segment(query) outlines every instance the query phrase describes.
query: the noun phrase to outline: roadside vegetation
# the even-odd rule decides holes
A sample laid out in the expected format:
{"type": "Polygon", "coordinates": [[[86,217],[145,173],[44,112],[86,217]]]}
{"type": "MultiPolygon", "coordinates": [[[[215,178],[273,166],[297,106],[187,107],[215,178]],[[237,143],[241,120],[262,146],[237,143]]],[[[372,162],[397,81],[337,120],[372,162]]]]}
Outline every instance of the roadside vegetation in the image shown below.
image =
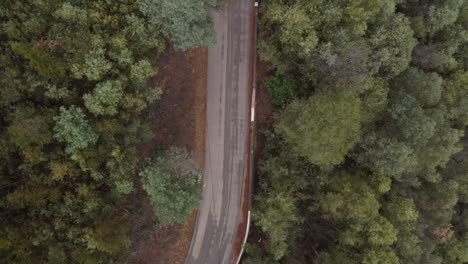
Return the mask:
{"type": "Polygon", "coordinates": [[[196,165],[186,150],[174,147],[163,153],[149,160],[140,173],[142,180],[143,187],[148,194],[160,221],[164,225],[179,223],[184,222],[189,214],[198,206],[200,200],[201,186],[201,174],[198,170],[196,165]]]}
{"type": "Polygon", "coordinates": [[[163,1],[141,0],[122,1],[90,0],[28,0],[28,1],[0,1],[0,119],[0,263],[126,263],[129,254],[131,219],[134,215],[130,197],[142,183],[154,206],[154,210],[162,225],[182,222],[197,205],[200,191],[200,175],[186,150],[173,148],[155,153],[152,159],[142,161],[136,148],[152,137],[151,130],[142,115],[149,104],[157,104],[162,92],[162,88],[152,86],[149,81],[157,73],[158,57],[163,53],[168,42],[181,49],[214,44],[213,30],[207,10],[218,1],[207,0],[163,1]]]}
{"type": "Polygon", "coordinates": [[[262,1],[260,8],[258,52],[261,59],[271,63],[274,74],[266,81],[274,106],[274,125],[265,132],[267,139],[258,170],[260,189],[255,196],[253,214],[254,223],[265,235],[266,241],[248,246],[245,263],[254,263],[391,264],[455,264],[468,263],[468,161],[464,155],[455,155],[462,150],[460,142],[468,121],[468,4],[462,0],[433,1],[391,0],[387,1],[289,0],[262,1]]]}

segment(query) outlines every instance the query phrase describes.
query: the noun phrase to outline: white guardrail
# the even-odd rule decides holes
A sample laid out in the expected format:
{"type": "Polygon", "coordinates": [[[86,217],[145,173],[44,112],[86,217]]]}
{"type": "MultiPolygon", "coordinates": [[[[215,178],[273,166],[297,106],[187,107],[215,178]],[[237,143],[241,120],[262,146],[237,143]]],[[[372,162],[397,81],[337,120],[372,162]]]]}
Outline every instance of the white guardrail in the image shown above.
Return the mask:
{"type": "Polygon", "coordinates": [[[247,222],[247,227],[244,239],[242,246],[241,251],[238,258],[236,263],[239,264],[242,257],[245,246],[245,245],[247,241],[248,236],[250,227],[250,221],[251,213],[249,209],[248,213],[247,222]]]}
{"type": "MultiPolygon", "coordinates": [[[[255,127],[255,106],[256,88],[255,73],[254,74],[253,89],[252,93],[251,104],[251,134],[250,136],[252,137],[255,127]]],[[[236,264],[239,264],[242,258],[244,250],[248,237],[250,228],[251,216],[251,212],[249,209],[247,217],[247,226],[245,236],[242,245],[240,253],[238,258],[236,264]]],[[[253,167],[252,169],[253,163],[253,158],[254,152],[252,148],[252,144],[251,142],[250,164],[251,164],[250,169],[250,179],[249,198],[250,200],[251,199],[252,191],[252,187],[253,167]]],[[[257,25],[255,25],[255,28],[254,43],[256,43],[257,33],[256,31],[257,25]]],[[[255,1],[254,5],[256,9],[259,5],[258,1],[255,1]]],[[[256,18],[257,20],[257,14],[255,14],[255,24],[258,24],[257,23],[256,18]]],[[[256,60],[254,60],[254,72],[255,72],[255,68],[256,60]]],[[[249,200],[249,205],[251,201],[249,200]]],[[[255,50],[254,53],[255,55],[255,50]]]]}

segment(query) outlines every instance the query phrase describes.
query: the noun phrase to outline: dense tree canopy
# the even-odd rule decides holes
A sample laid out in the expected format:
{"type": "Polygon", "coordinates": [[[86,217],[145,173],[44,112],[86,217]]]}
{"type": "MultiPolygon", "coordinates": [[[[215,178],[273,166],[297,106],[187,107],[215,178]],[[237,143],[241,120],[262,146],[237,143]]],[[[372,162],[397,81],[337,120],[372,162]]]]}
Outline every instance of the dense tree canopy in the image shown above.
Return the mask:
{"type": "Polygon", "coordinates": [[[343,161],[344,157],[350,149],[357,141],[360,135],[360,123],[361,119],[360,104],[359,100],[352,96],[347,95],[337,96],[325,94],[313,95],[306,101],[294,101],[283,111],[278,121],[276,128],[277,132],[284,137],[285,140],[290,143],[295,151],[301,155],[308,158],[310,162],[319,166],[326,168],[339,164],[343,161]]]}
{"type": "MultiPolygon", "coordinates": [[[[136,146],[149,137],[141,114],[148,104],[160,98],[161,89],[149,85],[149,80],[156,72],[157,56],[163,52],[167,36],[181,48],[193,47],[214,42],[207,9],[213,5],[213,1],[123,1],[89,0],[74,1],[62,0],[26,0],[22,1],[0,1],[0,122],[0,263],[125,263],[129,254],[132,205],[128,195],[133,193],[140,164],[136,146]]],[[[168,189],[181,187],[183,191],[199,186],[198,178],[192,182],[182,181],[179,185],[163,180],[161,186],[168,189]]],[[[168,208],[185,199],[177,196],[164,204],[168,208]]],[[[196,205],[192,201],[190,209],[196,205]]]]}
{"type": "Polygon", "coordinates": [[[451,79],[445,80],[443,98],[447,107],[449,111],[449,116],[453,122],[455,122],[456,126],[459,127],[468,126],[468,74],[465,70],[465,72],[458,72],[453,75],[451,79]]]}
{"type": "Polygon", "coordinates": [[[197,0],[199,1],[187,0],[172,1],[170,0],[144,0],[141,6],[141,11],[150,18],[151,25],[157,28],[175,44],[179,49],[186,49],[198,46],[206,46],[215,44],[214,30],[211,26],[211,20],[208,14],[209,7],[215,7],[221,1],[217,0],[197,0]]]}
{"type": "Polygon", "coordinates": [[[462,149],[459,143],[467,125],[467,88],[468,4],[461,0],[435,1],[371,1],[271,0],[260,6],[259,54],[262,59],[271,62],[275,76],[266,83],[276,108],[273,128],[266,132],[267,140],[262,154],[258,172],[260,187],[254,202],[254,221],[266,237],[266,242],[251,252],[249,260],[261,262],[271,257],[282,263],[354,263],[423,264],[463,263],[467,261],[468,214],[467,193],[468,169],[466,152],[457,155],[462,149]],[[288,84],[281,80],[295,83],[294,94],[288,84]]]}

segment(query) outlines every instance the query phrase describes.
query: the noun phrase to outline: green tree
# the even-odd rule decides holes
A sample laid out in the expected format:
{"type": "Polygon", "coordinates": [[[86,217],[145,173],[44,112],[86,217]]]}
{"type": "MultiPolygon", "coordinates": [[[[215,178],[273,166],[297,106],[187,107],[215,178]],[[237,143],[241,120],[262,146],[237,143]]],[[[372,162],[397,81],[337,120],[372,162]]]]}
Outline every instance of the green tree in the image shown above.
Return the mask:
{"type": "MultiPolygon", "coordinates": [[[[261,58],[271,62],[279,75],[294,79],[300,89],[293,101],[283,108],[283,103],[275,103],[276,116],[273,134],[267,141],[259,171],[261,188],[254,205],[254,218],[267,237],[264,249],[283,262],[344,264],[355,263],[422,263],[426,264],[461,263],[465,262],[466,219],[466,172],[463,152],[454,156],[460,149],[459,142],[466,123],[465,77],[468,9],[462,0],[342,1],[271,0],[260,5],[258,50],[261,58]],[[305,164],[310,166],[319,165],[320,171],[304,170],[305,164]],[[330,170],[339,163],[339,169],[330,170]]],[[[274,76],[271,89],[274,101],[280,82],[274,76]]]]}
{"type": "Polygon", "coordinates": [[[122,98],[124,93],[122,83],[119,81],[112,81],[110,80],[105,82],[97,84],[92,94],[85,94],[83,97],[86,108],[91,112],[96,115],[115,115],[118,113],[118,109],[119,103],[122,98]]]}
{"type": "Polygon", "coordinates": [[[281,63],[279,60],[283,55],[288,56],[294,55],[300,57],[304,57],[310,55],[318,43],[318,37],[314,27],[316,23],[314,22],[312,17],[308,14],[301,1],[286,4],[281,1],[271,1],[260,22],[261,27],[268,28],[276,27],[279,29],[274,32],[267,32],[267,34],[261,34],[265,31],[260,32],[259,44],[260,50],[260,55],[263,59],[271,61],[275,64],[281,63]]]}
{"type": "Polygon", "coordinates": [[[139,175],[142,179],[143,187],[147,193],[154,207],[154,211],[157,215],[162,225],[169,225],[184,222],[192,211],[198,206],[201,193],[201,173],[196,169],[196,165],[186,150],[173,147],[167,151],[164,155],[158,156],[148,161],[148,163],[141,171],[139,175]]]}
{"type": "Polygon", "coordinates": [[[79,79],[86,77],[88,80],[95,81],[102,79],[104,75],[108,73],[112,67],[112,63],[107,59],[105,55],[106,51],[104,39],[100,36],[93,36],[91,41],[92,47],[86,54],[82,55],[72,64],[71,69],[74,78],[79,79]]]}
{"type": "Polygon", "coordinates": [[[320,255],[320,260],[326,263],[336,263],[331,260],[336,259],[338,263],[345,263],[349,258],[358,263],[398,263],[398,258],[391,247],[397,240],[398,231],[389,220],[380,215],[380,204],[379,199],[382,193],[374,188],[373,184],[368,184],[370,177],[375,177],[372,175],[368,175],[363,172],[349,172],[342,170],[330,172],[327,178],[327,182],[318,192],[313,195],[313,203],[312,210],[317,213],[326,221],[331,221],[337,230],[337,243],[331,243],[329,248],[325,252],[320,255]]]}
{"type": "Polygon", "coordinates": [[[259,45],[259,54],[262,59],[270,61],[278,68],[278,72],[284,72],[290,65],[311,57],[320,46],[321,42],[329,44],[334,47],[341,47],[362,37],[368,29],[370,23],[382,9],[392,9],[391,4],[380,1],[339,1],[335,0],[331,1],[322,0],[310,1],[303,0],[293,1],[273,0],[262,6],[260,20],[259,45]]]}
{"type": "Polygon", "coordinates": [[[142,60],[130,66],[130,77],[134,84],[141,85],[146,83],[149,79],[151,77],[154,75],[154,71],[152,65],[146,60],[142,60]]]}
{"type": "Polygon", "coordinates": [[[413,199],[405,198],[398,196],[394,195],[391,200],[386,203],[383,209],[383,213],[387,219],[388,219],[400,230],[410,230],[414,228],[419,215],[415,205],[413,199]]]}
{"type": "Polygon", "coordinates": [[[450,0],[448,1],[427,1],[423,2],[411,1],[405,1],[401,7],[403,12],[416,19],[416,23],[420,24],[418,32],[420,36],[427,36],[431,37],[441,30],[457,21],[461,7],[463,7],[463,0],[450,0]]]}
{"type": "Polygon", "coordinates": [[[0,9],[0,109],[0,206],[2,213],[0,220],[0,263],[122,263],[126,261],[130,235],[127,231],[131,220],[120,213],[128,210],[134,216],[138,213],[131,199],[123,201],[132,192],[138,160],[136,146],[144,139],[141,112],[160,95],[160,89],[147,88],[147,82],[156,70],[151,66],[157,64],[157,58],[165,49],[161,29],[150,25],[149,18],[140,11],[141,1],[91,1],[35,0],[31,1],[1,1],[0,9]],[[97,118],[92,118],[85,110],[91,111],[97,118]]]}
{"type": "Polygon", "coordinates": [[[384,19],[384,21],[371,27],[367,34],[370,47],[375,51],[371,56],[371,66],[378,71],[381,75],[387,79],[394,77],[405,70],[408,66],[411,60],[412,49],[416,46],[416,41],[413,37],[413,32],[410,27],[409,20],[401,14],[397,14],[384,19]]]}
{"type": "MultiPolygon", "coordinates": [[[[437,169],[445,167],[451,156],[460,150],[458,143],[461,136],[461,131],[451,128],[448,119],[448,114],[444,107],[439,105],[440,101],[440,84],[430,84],[433,93],[427,93],[425,82],[420,82],[413,84],[405,77],[407,73],[395,79],[388,109],[386,115],[382,118],[381,129],[370,133],[364,137],[360,144],[361,151],[357,154],[356,159],[361,165],[368,168],[378,175],[387,175],[399,179],[404,173],[407,180],[417,184],[416,175],[434,183],[440,178],[437,169]],[[429,109],[429,105],[437,105],[429,109]]],[[[424,76],[424,73],[415,73],[424,76]]],[[[432,76],[438,79],[436,75],[432,76]]]]}
{"type": "Polygon", "coordinates": [[[468,125],[468,72],[458,72],[451,78],[445,80],[443,87],[443,100],[448,109],[450,118],[457,126],[461,128],[468,125]]]}
{"type": "Polygon", "coordinates": [[[295,96],[297,92],[297,83],[292,80],[281,77],[277,75],[267,79],[267,87],[269,91],[272,98],[272,102],[277,106],[281,107],[285,105],[291,101],[295,96]]]}
{"type": "Polygon", "coordinates": [[[297,100],[292,102],[281,114],[276,125],[276,131],[290,144],[295,152],[305,157],[311,162],[324,168],[330,168],[343,162],[345,156],[358,140],[360,135],[360,124],[361,120],[360,103],[359,99],[353,96],[346,94],[341,95],[325,94],[319,94],[310,97],[308,100],[297,100]]]}
{"type": "Polygon", "coordinates": [[[358,260],[354,259],[345,252],[344,251],[337,248],[334,248],[323,251],[320,255],[319,258],[320,263],[327,264],[355,264],[359,263],[358,260]]]}
{"type": "Polygon", "coordinates": [[[67,261],[67,258],[65,253],[62,249],[55,247],[50,247],[48,253],[48,260],[50,264],[59,264],[63,263],[67,261]]]}
{"type": "Polygon", "coordinates": [[[315,178],[317,173],[316,168],[290,151],[278,137],[270,134],[269,141],[270,152],[280,153],[280,156],[272,156],[268,155],[259,165],[259,176],[261,179],[261,190],[256,196],[252,216],[255,222],[267,236],[266,249],[271,256],[278,260],[285,256],[295,247],[295,243],[302,230],[302,224],[305,219],[300,208],[304,196],[300,194],[309,187],[312,178],[315,178]]]}
{"type": "Polygon", "coordinates": [[[419,69],[411,66],[408,70],[401,74],[391,82],[394,89],[398,89],[412,96],[417,99],[419,103],[423,108],[434,107],[440,102],[442,93],[442,78],[438,74],[434,73],[426,73],[419,69]]]}
{"type": "Polygon", "coordinates": [[[429,226],[435,228],[450,224],[450,222],[454,213],[454,207],[458,201],[457,191],[460,185],[455,181],[445,181],[436,184],[432,183],[425,184],[417,191],[417,198],[415,201],[421,215],[421,220],[429,226]]]}
{"type": "Polygon", "coordinates": [[[296,200],[289,192],[275,193],[270,192],[259,197],[256,202],[258,213],[254,217],[261,228],[263,232],[267,233],[269,238],[267,247],[268,251],[272,253],[275,259],[278,260],[289,252],[288,240],[290,236],[291,229],[302,221],[297,210],[296,200]]]}
{"type": "Polygon", "coordinates": [[[322,191],[316,194],[314,198],[314,210],[320,213],[323,218],[329,220],[341,222],[360,223],[367,223],[378,216],[380,204],[378,200],[378,196],[370,185],[368,185],[364,179],[362,174],[351,175],[350,173],[343,171],[332,172],[328,177],[327,184],[322,191]]]}
{"type": "Polygon", "coordinates": [[[388,105],[388,100],[389,88],[387,83],[383,79],[377,78],[369,78],[366,83],[365,89],[360,95],[362,102],[362,121],[364,125],[363,128],[367,127],[366,125],[374,122],[382,117],[386,110],[388,105]]]}
{"type": "MultiPolygon", "coordinates": [[[[317,74],[317,89],[322,90],[349,91],[356,94],[360,94],[368,88],[368,82],[371,74],[369,64],[371,52],[370,47],[363,41],[357,41],[349,43],[344,46],[333,50],[323,51],[319,51],[319,56],[317,74]]],[[[306,72],[305,74],[311,74],[306,72]]]]}
{"type": "Polygon", "coordinates": [[[368,243],[374,246],[388,246],[393,244],[397,239],[397,231],[393,225],[386,218],[382,217],[378,217],[375,221],[371,222],[367,228],[367,233],[366,231],[367,239],[368,243]]]}
{"type": "MultiPolygon", "coordinates": [[[[468,161],[462,152],[460,155],[452,158],[445,169],[441,172],[445,179],[448,179],[457,182],[459,186],[458,191],[458,195],[460,202],[464,203],[468,203],[468,161]]],[[[466,225],[468,227],[468,221],[466,225]]]]}
{"type": "Polygon", "coordinates": [[[365,255],[362,262],[364,264],[396,264],[400,263],[398,258],[394,252],[390,249],[375,249],[373,250],[369,250],[365,255]]]}
{"type": "Polygon", "coordinates": [[[13,119],[10,126],[8,128],[8,133],[11,138],[11,142],[15,144],[19,148],[24,151],[28,151],[32,148],[37,147],[41,148],[46,145],[52,142],[53,136],[51,129],[52,118],[50,114],[44,111],[38,112],[33,107],[23,106],[18,106],[13,115],[13,119]]]}
{"type": "Polygon", "coordinates": [[[247,264],[277,264],[277,262],[270,256],[266,256],[262,251],[262,250],[254,245],[247,243],[245,246],[245,253],[248,255],[242,263],[247,264]]]}
{"type": "Polygon", "coordinates": [[[28,60],[32,68],[45,78],[54,80],[62,78],[65,74],[65,66],[56,59],[51,56],[47,53],[33,46],[28,44],[15,42],[11,44],[12,50],[19,55],[28,60]]]}
{"type": "Polygon", "coordinates": [[[174,43],[177,48],[182,49],[188,49],[201,46],[210,46],[215,44],[215,36],[208,10],[217,6],[218,0],[199,0],[195,1],[189,0],[184,0],[176,2],[168,0],[143,0],[140,10],[150,19],[151,25],[157,28],[174,43]]]}
{"type": "Polygon", "coordinates": [[[54,117],[55,125],[54,130],[55,134],[54,137],[60,142],[66,143],[66,153],[74,153],[78,151],[96,143],[98,138],[98,136],[87,120],[85,115],[80,108],[75,106],[72,106],[67,109],[61,106],[59,115],[54,117]]]}
{"type": "Polygon", "coordinates": [[[445,259],[447,264],[465,263],[468,262],[468,238],[458,240],[454,240],[449,243],[444,247],[446,247],[445,252],[446,252],[445,259]]]}
{"type": "Polygon", "coordinates": [[[422,256],[424,253],[424,249],[422,240],[419,237],[416,232],[406,232],[399,230],[399,234],[398,239],[395,245],[395,250],[400,258],[402,263],[420,263],[422,256]]]}
{"type": "Polygon", "coordinates": [[[117,253],[121,250],[130,245],[130,241],[127,235],[128,229],[128,221],[124,218],[127,216],[112,216],[105,219],[100,219],[96,222],[92,232],[88,235],[87,240],[87,244],[88,248],[92,249],[96,249],[113,255],[117,253]]]}

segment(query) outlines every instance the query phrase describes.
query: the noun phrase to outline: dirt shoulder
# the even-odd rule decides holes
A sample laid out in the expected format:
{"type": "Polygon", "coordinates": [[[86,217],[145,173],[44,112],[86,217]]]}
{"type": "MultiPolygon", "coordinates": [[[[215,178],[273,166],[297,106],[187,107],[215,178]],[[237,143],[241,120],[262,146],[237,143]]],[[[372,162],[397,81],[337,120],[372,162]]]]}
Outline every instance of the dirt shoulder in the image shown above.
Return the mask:
{"type": "MultiPolygon", "coordinates": [[[[257,167],[262,157],[263,149],[265,145],[266,138],[262,132],[265,129],[271,129],[273,122],[273,107],[271,97],[266,86],[265,79],[274,73],[270,64],[266,62],[262,61],[257,58],[256,67],[256,86],[255,109],[256,128],[254,132],[254,136],[252,140],[254,140],[254,149],[253,172],[252,191],[253,199],[255,198],[255,194],[259,191],[259,180],[258,169],[257,167]]],[[[266,240],[264,235],[252,220],[250,224],[250,230],[248,239],[248,243],[257,245],[263,248],[266,240]]]]}
{"type": "MultiPolygon", "coordinates": [[[[242,203],[242,220],[238,227],[238,233],[233,248],[233,254],[236,258],[231,259],[231,263],[237,263],[237,258],[242,252],[243,243],[246,235],[248,235],[248,241],[251,242],[258,239],[261,240],[255,227],[253,227],[253,233],[247,234],[248,230],[247,226],[249,223],[247,215],[252,206],[251,195],[255,193],[258,182],[256,175],[257,170],[256,168],[265,140],[263,134],[259,133],[259,129],[261,130],[265,127],[271,126],[273,119],[273,108],[271,98],[267,90],[265,81],[266,77],[272,74],[271,65],[260,60],[256,55],[255,51],[256,47],[255,43],[252,43],[250,52],[255,56],[251,56],[250,69],[249,86],[251,99],[252,99],[254,86],[255,86],[255,101],[253,106],[255,113],[255,123],[254,130],[251,131],[252,126],[249,126],[246,157],[247,165],[244,174],[244,184],[242,203]],[[251,155],[253,150],[253,158],[251,155]]],[[[254,18],[251,24],[251,35],[256,33],[256,23],[254,18]]],[[[249,107],[249,117],[250,117],[252,106],[252,100],[250,100],[249,107]]],[[[252,16],[256,17],[256,10],[252,9],[252,16]]],[[[252,35],[252,41],[255,42],[255,36],[252,35]]],[[[252,229],[252,223],[250,222],[251,227],[252,229]]]]}
{"type": "MultiPolygon", "coordinates": [[[[204,166],[206,107],[206,88],[207,50],[203,48],[195,49],[183,52],[169,48],[159,62],[159,70],[153,84],[163,88],[164,94],[161,99],[150,106],[147,111],[146,121],[152,125],[152,130],[155,136],[151,141],[143,145],[139,150],[142,157],[148,157],[156,148],[174,146],[187,148],[193,155],[202,170],[204,166]]],[[[148,201],[142,206],[141,219],[135,224],[134,232],[147,233],[143,242],[140,236],[136,236],[138,241],[133,241],[134,254],[130,259],[129,263],[140,264],[183,264],[189,250],[196,218],[196,210],[192,213],[191,217],[183,224],[162,228],[156,225],[156,221],[148,201]]]]}

